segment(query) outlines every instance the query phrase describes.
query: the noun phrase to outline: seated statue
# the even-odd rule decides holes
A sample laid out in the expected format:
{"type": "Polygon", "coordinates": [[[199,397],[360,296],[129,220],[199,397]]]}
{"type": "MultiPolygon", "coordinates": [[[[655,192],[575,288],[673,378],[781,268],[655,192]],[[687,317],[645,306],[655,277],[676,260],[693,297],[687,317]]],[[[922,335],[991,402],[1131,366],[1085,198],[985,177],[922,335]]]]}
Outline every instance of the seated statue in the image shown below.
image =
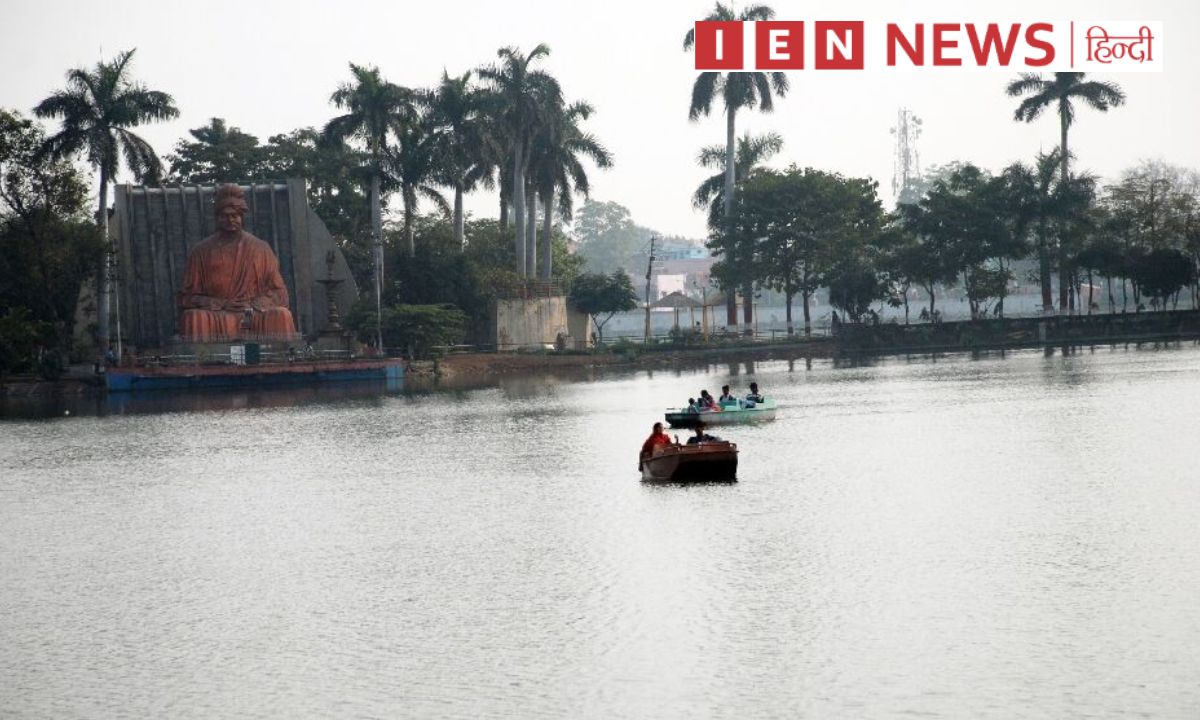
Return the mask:
{"type": "Polygon", "coordinates": [[[178,304],[181,311],[180,334],[183,339],[200,342],[224,341],[236,338],[273,339],[291,339],[296,333],[289,303],[288,291],[280,273],[278,260],[268,243],[243,230],[244,217],[248,209],[242,189],[235,185],[225,185],[217,189],[215,203],[217,232],[202,241],[189,251],[178,304]]]}

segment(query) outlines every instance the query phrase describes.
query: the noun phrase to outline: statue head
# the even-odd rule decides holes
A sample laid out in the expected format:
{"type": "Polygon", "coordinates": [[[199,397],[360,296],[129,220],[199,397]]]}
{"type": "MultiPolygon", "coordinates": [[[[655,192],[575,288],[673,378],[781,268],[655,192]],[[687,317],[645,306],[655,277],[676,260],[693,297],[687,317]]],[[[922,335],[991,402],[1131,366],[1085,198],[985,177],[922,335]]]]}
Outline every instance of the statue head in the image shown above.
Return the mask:
{"type": "Polygon", "coordinates": [[[239,233],[242,229],[245,215],[248,209],[242,188],[236,185],[228,184],[218,187],[215,194],[214,209],[218,229],[224,233],[239,233]]]}

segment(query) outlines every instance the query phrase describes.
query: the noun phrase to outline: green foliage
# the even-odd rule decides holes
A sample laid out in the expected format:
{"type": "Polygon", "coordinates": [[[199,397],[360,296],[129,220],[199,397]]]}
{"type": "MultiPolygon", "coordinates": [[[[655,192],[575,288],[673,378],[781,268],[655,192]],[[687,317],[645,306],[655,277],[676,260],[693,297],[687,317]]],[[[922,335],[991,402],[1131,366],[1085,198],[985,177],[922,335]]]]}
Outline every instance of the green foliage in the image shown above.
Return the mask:
{"type": "Polygon", "coordinates": [[[582,121],[588,119],[594,110],[588,103],[578,102],[565,107],[555,108],[534,138],[531,161],[531,171],[538,196],[549,215],[557,197],[559,214],[565,221],[573,218],[573,194],[577,192],[587,196],[590,191],[590,182],[581,160],[588,157],[599,169],[612,167],[612,155],[593,135],[583,130],[582,121]]]}
{"type": "MultiPolygon", "coordinates": [[[[409,357],[425,358],[437,355],[440,347],[462,343],[465,337],[467,318],[459,308],[449,304],[434,304],[420,305],[398,304],[384,307],[382,324],[384,344],[387,348],[400,349],[409,357]]],[[[347,317],[347,324],[356,334],[360,341],[369,342],[375,338],[376,318],[374,305],[367,299],[358,301],[347,317]]]]}
{"type": "Polygon", "coordinates": [[[649,241],[654,232],[650,229],[635,224],[628,209],[615,202],[588,201],[578,211],[573,231],[579,244],[578,252],[586,260],[586,269],[592,273],[611,273],[619,269],[627,270],[645,266],[649,241]]]}
{"type": "Polygon", "coordinates": [[[323,140],[333,143],[355,142],[365,149],[368,161],[367,172],[372,173],[382,172],[390,134],[401,132],[415,112],[413,91],[385,80],[377,67],[348,64],[354,81],[341,84],[330,97],[331,102],[346,113],[329,121],[322,131],[323,140]]]}
{"type": "Polygon", "coordinates": [[[515,249],[515,269],[523,275],[530,274],[534,263],[527,256],[527,236],[526,219],[527,187],[536,193],[536,187],[531,185],[537,179],[530,176],[533,149],[537,134],[547,128],[562,111],[564,104],[562,91],[558,80],[546,71],[532,68],[535,62],[550,55],[550,47],[540,43],[528,53],[523,53],[516,47],[505,47],[498,50],[496,64],[479,68],[478,73],[487,85],[487,104],[493,120],[496,136],[501,139],[504,149],[497,159],[502,179],[502,196],[511,198],[514,215],[513,241],[515,249]],[[503,177],[509,175],[506,194],[503,177]]]}
{"type": "MultiPolygon", "coordinates": [[[[726,169],[726,148],[714,145],[702,148],[697,158],[698,164],[707,169],[720,169],[720,172],[705,179],[693,194],[692,203],[698,209],[708,209],[708,226],[715,230],[720,228],[724,217],[726,169]]],[[[735,175],[743,181],[761,169],[761,164],[778,154],[783,146],[782,136],[774,132],[753,136],[747,132],[738,138],[735,156],[735,175]]]]}
{"type": "MultiPolygon", "coordinates": [[[[1116,84],[1105,81],[1084,81],[1085,73],[1057,72],[1051,80],[1034,73],[1023,73],[1007,86],[1007,94],[1011,97],[1025,96],[1014,113],[1014,119],[1018,121],[1031,122],[1036,119],[1047,109],[1053,108],[1059,116],[1064,134],[1073,122],[1075,115],[1074,103],[1079,101],[1101,112],[1124,104],[1125,94],[1116,84]]],[[[1066,175],[1067,148],[1062,147],[1063,174],[1066,175]]]]}
{"type": "Polygon", "coordinates": [[[360,288],[371,287],[370,224],[368,199],[364,190],[370,182],[361,153],[342,143],[323,143],[317,130],[305,127],[288,133],[271,136],[265,148],[265,163],[264,176],[277,179],[296,177],[307,179],[309,203],[339,245],[360,288]]]}
{"type": "Polygon", "coordinates": [[[410,353],[418,357],[429,357],[437,347],[461,343],[464,338],[466,318],[461,310],[450,304],[433,305],[399,305],[385,308],[383,327],[385,343],[391,346],[408,348],[410,353]]]}
{"type": "Polygon", "coordinates": [[[1128,276],[1127,262],[1123,248],[1113,237],[1105,234],[1096,234],[1092,239],[1080,252],[1077,256],[1077,262],[1081,268],[1094,271],[1105,277],[1111,278],[1128,276]]]}
{"type": "Polygon", "coordinates": [[[76,304],[83,281],[92,275],[102,256],[102,248],[96,227],[86,215],[87,190],[79,171],[67,161],[54,160],[38,151],[45,141],[41,130],[29,120],[14,113],[0,110],[0,313],[14,308],[29,313],[30,321],[44,324],[51,334],[44,342],[65,352],[69,348],[76,304]]]}
{"type": "MultiPolygon", "coordinates": [[[[34,108],[35,115],[42,118],[59,118],[63,121],[58,132],[47,138],[42,150],[51,157],[58,159],[74,158],[82,154],[99,173],[99,188],[96,219],[98,224],[105,226],[109,183],[116,179],[123,162],[140,182],[157,182],[162,173],[161,163],[152,147],[131,129],[149,122],[173,119],[180,115],[172,97],[164,92],[148,89],[131,78],[131,65],[134,49],[118,54],[111,62],[99,61],[94,69],[76,68],[67,72],[67,88],[52,93],[34,108]]],[[[103,254],[97,270],[98,304],[97,310],[98,340],[101,351],[108,350],[111,290],[110,259],[110,240],[101,233],[101,241],[109,252],[103,254]]]]}
{"type": "Polygon", "coordinates": [[[1169,248],[1159,248],[1144,252],[1136,252],[1130,259],[1129,275],[1142,294],[1150,298],[1156,306],[1165,309],[1169,298],[1174,295],[1182,288],[1196,281],[1196,270],[1192,259],[1180,250],[1169,248]]]}
{"type": "Polygon", "coordinates": [[[440,169],[443,183],[468,193],[481,183],[492,187],[491,174],[487,156],[497,141],[488,121],[486,94],[471,83],[472,72],[468,71],[460,76],[452,77],[444,69],[441,83],[428,94],[427,101],[432,121],[446,131],[438,134],[440,169]]]}
{"type": "Polygon", "coordinates": [[[851,321],[858,323],[870,308],[871,304],[882,297],[884,293],[884,286],[879,275],[873,267],[860,257],[849,255],[834,263],[827,273],[827,280],[830,304],[834,307],[843,310],[851,321]]]}
{"type": "Polygon", "coordinates": [[[904,265],[900,273],[925,287],[931,298],[930,314],[933,314],[933,287],[935,283],[950,284],[960,277],[971,307],[972,317],[980,316],[990,299],[1004,297],[1008,275],[999,264],[1004,260],[1023,256],[1026,251],[1022,238],[1013,232],[1014,225],[1001,220],[1012,215],[1010,202],[1013,196],[1005,177],[992,177],[971,163],[960,166],[933,184],[919,203],[901,208],[906,229],[917,239],[915,247],[906,248],[895,259],[904,265]]]}
{"type": "MultiPolygon", "coordinates": [[[[790,318],[791,299],[798,294],[806,298],[827,280],[828,273],[839,263],[854,261],[868,269],[868,247],[877,242],[883,226],[883,216],[873,181],[832,174],[810,168],[801,169],[794,166],[785,171],[762,171],[742,184],[729,223],[710,241],[710,248],[723,259],[716,271],[725,287],[740,285],[749,279],[784,293],[790,318]]],[[[856,275],[847,267],[842,274],[846,283],[853,285],[851,278],[856,275]]]]}
{"type": "Polygon", "coordinates": [[[1119,182],[1107,187],[1100,201],[1081,210],[1077,226],[1081,229],[1074,261],[1077,266],[1109,278],[1121,278],[1131,284],[1134,301],[1140,309],[1142,296],[1146,295],[1156,304],[1163,304],[1183,286],[1192,286],[1193,300],[1197,299],[1197,272],[1200,268],[1200,174],[1153,160],[1126,171],[1119,182]]]}
{"type": "MultiPolygon", "coordinates": [[[[524,294],[527,280],[515,271],[514,249],[509,233],[494,220],[470,220],[465,223],[466,246],[462,249],[455,238],[452,223],[442,216],[421,216],[414,221],[416,255],[409,259],[402,231],[392,230],[385,237],[389,266],[393,268],[384,296],[384,305],[407,304],[450,304],[458,307],[465,313],[467,336],[483,343],[483,333],[487,329],[491,302],[497,298],[517,297],[524,294]]],[[[560,261],[555,262],[552,280],[568,291],[582,260],[568,253],[566,238],[557,230],[553,236],[553,250],[560,261]]]]}
{"type": "Polygon", "coordinates": [[[43,324],[32,318],[25,307],[11,307],[0,313],[0,379],[9,374],[29,369],[36,362],[35,353],[36,349],[42,342],[45,332],[43,324]]]}
{"type": "Polygon", "coordinates": [[[397,131],[397,143],[389,149],[385,157],[385,187],[394,187],[399,190],[404,210],[403,217],[405,238],[409,258],[415,256],[415,225],[421,197],[430,200],[444,213],[448,215],[450,211],[449,205],[435,185],[439,174],[440,150],[439,132],[429,113],[414,108],[407,119],[397,131]]]}
{"type": "MultiPolygon", "coordinates": [[[[721,214],[732,215],[737,185],[743,171],[750,172],[755,158],[739,158],[735,135],[736,115],[741,110],[759,109],[765,113],[773,110],[775,96],[784,97],[789,89],[789,80],[784,72],[709,72],[700,73],[694,81],[689,109],[689,120],[694,121],[709,115],[718,96],[723,101],[728,129],[723,165],[725,182],[719,196],[723,207],[718,213],[715,196],[711,202],[709,221],[714,230],[721,214]]],[[[751,260],[736,256],[731,248],[713,270],[713,275],[721,287],[727,291],[727,310],[733,313],[734,287],[741,287],[744,295],[753,295],[752,271],[745,265],[751,260]]],[[[717,1],[705,21],[768,21],[776,14],[769,6],[757,4],[746,6],[738,14],[733,3],[727,5],[717,1]]],[[[747,147],[747,155],[758,154],[761,160],[778,149],[770,139],[756,150],[747,147]]],[[[695,42],[695,28],[685,34],[683,46],[684,51],[692,50],[695,42]]],[[[694,202],[700,202],[708,191],[703,183],[694,196],[694,202]]],[[[790,328],[790,302],[788,308],[790,328]]]]}
{"type": "Polygon", "coordinates": [[[1007,268],[989,267],[981,264],[970,268],[964,273],[964,286],[974,317],[981,317],[986,315],[988,303],[992,300],[1005,297],[1008,285],[1013,279],[1012,273],[1007,268]]]}
{"type": "Polygon", "coordinates": [[[180,115],[172,97],[165,92],[150,90],[130,78],[133,49],[119,53],[112,61],[99,61],[94,69],[77,68],[67,72],[67,88],[54,92],[34,108],[35,115],[42,118],[62,118],[61,130],[46,140],[45,149],[57,159],[84,154],[100,174],[102,188],[117,177],[122,158],[139,181],[155,180],[161,176],[161,164],[152,147],[129,129],[149,122],[173,119],[180,115]]]}
{"type": "Polygon", "coordinates": [[[638,305],[630,277],[623,270],[617,270],[608,275],[596,273],[585,273],[578,276],[573,284],[569,297],[570,304],[580,312],[591,315],[599,338],[603,340],[603,327],[615,313],[633,310],[638,305]]]}
{"type": "Polygon", "coordinates": [[[169,181],[177,183],[212,184],[231,182],[253,182],[265,180],[267,153],[255,136],[245,133],[237,127],[228,126],[223,118],[212,118],[208,125],[188,130],[194,141],[180,140],[175,147],[175,153],[167,158],[171,166],[169,181]]]}

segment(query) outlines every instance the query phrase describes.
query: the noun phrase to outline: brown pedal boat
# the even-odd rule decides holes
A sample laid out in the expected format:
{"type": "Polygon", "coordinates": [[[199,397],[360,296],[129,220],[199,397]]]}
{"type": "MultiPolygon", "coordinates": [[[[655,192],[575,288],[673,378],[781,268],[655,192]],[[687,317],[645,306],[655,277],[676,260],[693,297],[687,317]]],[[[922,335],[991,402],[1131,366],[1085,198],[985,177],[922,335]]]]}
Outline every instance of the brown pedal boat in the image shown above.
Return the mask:
{"type": "Polygon", "coordinates": [[[683,482],[728,482],[736,479],[738,452],[736,444],[726,441],[713,441],[687,445],[663,445],[656,447],[653,456],[640,461],[643,481],[683,482]]]}

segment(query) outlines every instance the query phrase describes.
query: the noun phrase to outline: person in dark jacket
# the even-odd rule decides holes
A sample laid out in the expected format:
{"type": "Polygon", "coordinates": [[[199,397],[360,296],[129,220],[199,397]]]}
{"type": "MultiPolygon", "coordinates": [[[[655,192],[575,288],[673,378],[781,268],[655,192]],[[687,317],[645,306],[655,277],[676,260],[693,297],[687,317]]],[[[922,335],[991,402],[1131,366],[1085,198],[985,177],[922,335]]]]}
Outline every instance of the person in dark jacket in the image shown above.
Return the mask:
{"type": "Polygon", "coordinates": [[[764,402],[765,400],[764,396],[760,393],[756,382],[750,382],[750,392],[746,397],[746,402],[756,404],[764,402]]]}
{"type": "Polygon", "coordinates": [[[695,428],[695,435],[689,438],[687,442],[690,445],[711,442],[720,442],[722,439],[716,436],[710,435],[705,432],[705,425],[702,423],[698,423],[695,428]]]}

